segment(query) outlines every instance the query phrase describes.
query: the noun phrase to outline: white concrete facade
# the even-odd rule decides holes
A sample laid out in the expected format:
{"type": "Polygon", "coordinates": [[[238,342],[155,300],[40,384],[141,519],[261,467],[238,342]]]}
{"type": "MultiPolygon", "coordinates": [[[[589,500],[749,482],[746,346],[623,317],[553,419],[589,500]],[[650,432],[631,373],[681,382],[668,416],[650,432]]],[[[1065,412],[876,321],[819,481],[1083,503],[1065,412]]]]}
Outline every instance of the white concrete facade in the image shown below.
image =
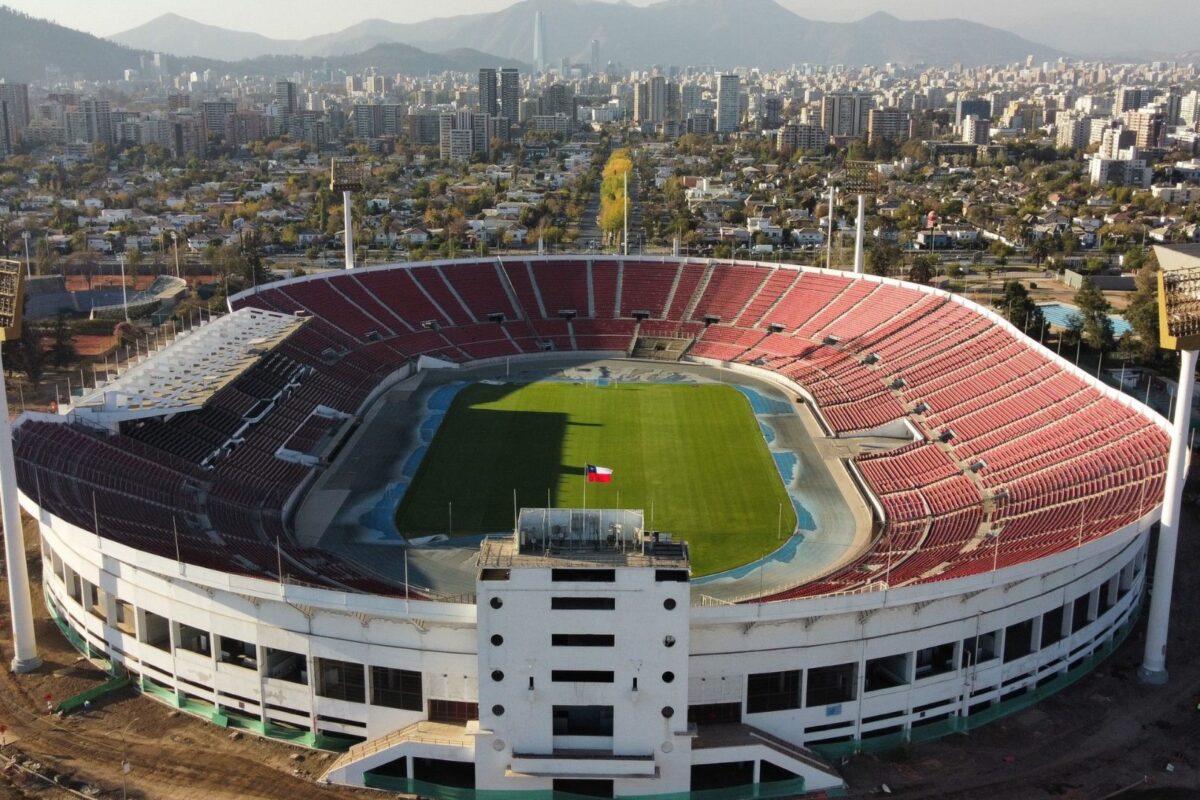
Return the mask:
{"type": "Polygon", "coordinates": [[[552,787],[555,776],[610,775],[616,765],[627,772],[613,782],[616,796],[686,791],[691,765],[743,760],[737,747],[692,750],[688,709],[701,716],[715,711],[800,747],[912,732],[939,719],[966,719],[1000,701],[1014,698],[1075,667],[1126,631],[1143,599],[1149,519],[1079,548],[993,573],[887,591],[763,604],[691,606],[688,583],[654,581],[654,570],[621,570],[608,588],[552,582],[549,570],[514,571],[509,581],[481,580],[477,605],[411,601],[281,584],[179,564],[99,538],[42,512],[25,496],[25,508],[41,520],[45,589],[59,616],[97,653],[102,652],[134,674],[187,698],[213,704],[223,713],[310,733],[375,740],[455,708],[476,716],[458,742],[399,738],[397,746],[339,773],[352,784],[384,759],[422,757],[474,765],[476,787],[522,791],[552,787]],[[598,657],[592,647],[549,648],[544,641],[561,627],[549,609],[551,596],[615,596],[614,612],[561,611],[563,633],[606,632],[606,623],[589,617],[611,613],[617,645],[598,657]],[[556,738],[551,727],[553,705],[584,704],[614,706],[612,741],[556,738]],[[419,700],[410,708],[394,708],[373,681],[374,667],[419,674],[419,700]],[[611,669],[616,675],[611,685],[555,684],[550,675],[558,669],[611,669]],[[568,750],[585,747],[624,756],[652,756],[653,774],[638,759],[570,761],[568,750]],[[796,682],[773,694],[767,710],[757,688],[769,673],[795,673],[796,682]],[[361,688],[325,686],[331,661],[344,670],[362,669],[361,688]],[[303,668],[277,678],[278,651],[296,656],[303,668]],[[194,652],[197,630],[208,638],[208,654],[194,652]],[[251,646],[248,658],[230,658],[239,641],[251,646]],[[827,686],[829,675],[846,676],[840,686],[827,686]]]}

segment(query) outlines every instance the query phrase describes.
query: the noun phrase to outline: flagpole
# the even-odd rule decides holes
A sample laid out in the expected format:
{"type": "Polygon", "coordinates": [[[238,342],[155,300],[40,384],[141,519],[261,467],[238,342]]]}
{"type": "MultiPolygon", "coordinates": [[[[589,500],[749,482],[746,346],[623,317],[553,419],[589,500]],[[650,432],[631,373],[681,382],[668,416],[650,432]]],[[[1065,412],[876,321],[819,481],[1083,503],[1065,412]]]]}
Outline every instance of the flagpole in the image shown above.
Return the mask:
{"type": "Polygon", "coordinates": [[[588,469],[586,464],[585,466],[584,473],[583,502],[583,510],[587,510],[587,495],[588,473],[588,469]]]}

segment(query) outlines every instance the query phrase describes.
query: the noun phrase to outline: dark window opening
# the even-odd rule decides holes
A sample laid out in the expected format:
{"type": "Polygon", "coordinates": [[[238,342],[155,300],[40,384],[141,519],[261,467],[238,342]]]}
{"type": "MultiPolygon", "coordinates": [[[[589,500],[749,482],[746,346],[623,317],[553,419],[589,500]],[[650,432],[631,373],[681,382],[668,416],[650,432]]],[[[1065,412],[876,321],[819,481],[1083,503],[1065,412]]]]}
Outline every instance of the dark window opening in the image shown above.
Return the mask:
{"type": "Polygon", "coordinates": [[[614,798],[613,780],[599,779],[553,779],[552,789],[555,794],[573,795],[600,798],[614,798]]]}
{"type": "Polygon", "coordinates": [[[748,679],[747,713],[759,713],[800,708],[801,670],[791,670],[779,672],[751,674],[748,679]]]}
{"type": "Polygon", "coordinates": [[[1060,606],[1046,613],[1043,617],[1041,641],[1041,647],[1045,648],[1063,639],[1064,609],[1060,606]]]}
{"type": "Polygon", "coordinates": [[[591,670],[553,670],[551,674],[552,682],[606,683],[613,683],[615,678],[613,671],[591,670]]]}
{"type": "Polygon", "coordinates": [[[217,640],[219,651],[219,659],[221,663],[229,664],[248,669],[257,670],[257,649],[255,644],[223,635],[218,635],[217,640]]]}
{"type": "Polygon", "coordinates": [[[469,702],[434,699],[430,699],[428,717],[430,721],[464,725],[469,721],[478,719],[478,704],[469,702]]]}
{"type": "Polygon", "coordinates": [[[613,706],[569,706],[555,705],[552,710],[553,736],[588,736],[609,737],[613,736],[613,706]]]}
{"type": "Polygon", "coordinates": [[[551,610],[615,610],[615,598],[609,597],[578,597],[565,596],[563,597],[551,597],[551,610]]]}
{"type": "Polygon", "coordinates": [[[615,642],[615,636],[611,634],[552,634],[552,646],[559,647],[613,647],[615,642]]]}
{"type": "Polygon", "coordinates": [[[365,671],[363,664],[326,659],[315,659],[315,668],[317,679],[317,695],[324,697],[358,703],[366,702],[365,671]]]}
{"type": "Polygon", "coordinates": [[[551,570],[551,582],[576,582],[599,583],[615,583],[615,570],[610,569],[564,568],[551,570]]]}
{"type": "Polygon", "coordinates": [[[818,706],[853,701],[856,695],[856,663],[847,663],[833,666],[814,668],[809,671],[806,701],[806,706],[818,706]]]}
{"type": "Polygon", "coordinates": [[[1006,627],[1005,632],[1004,652],[1003,661],[1007,663],[1028,655],[1033,651],[1033,620],[1031,619],[1006,627]]]}
{"type": "Polygon", "coordinates": [[[413,757],[413,777],[418,780],[443,786],[466,789],[475,789],[475,772],[471,764],[440,759],[413,757]]]}
{"type": "Polygon", "coordinates": [[[947,643],[940,645],[918,650],[916,654],[916,678],[921,679],[944,674],[955,670],[955,662],[954,657],[955,643],[947,643]]]}
{"type": "Polygon", "coordinates": [[[968,638],[963,641],[963,646],[961,662],[964,667],[989,661],[998,657],[998,631],[991,631],[975,637],[968,638]]]}
{"type": "Polygon", "coordinates": [[[198,629],[180,622],[178,648],[205,656],[211,656],[210,636],[208,632],[198,629]]]}
{"type": "Polygon", "coordinates": [[[371,666],[372,691],[371,700],[372,705],[414,711],[423,711],[422,674],[416,671],[371,666]]]}
{"type": "Polygon", "coordinates": [[[908,683],[908,654],[900,654],[867,660],[865,668],[865,691],[869,692],[901,686],[908,683]]]}
{"type": "Polygon", "coordinates": [[[730,762],[700,765],[693,765],[691,769],[691,789],[693,793],[700,791],[747,786],[754,782],[754,761],[745,761],[743,762],[730,762]]]}
{"type": "Polygon", "coordinates": [[[742,708],[740,702],[726,703],[702,704],[689,706],[688,713],[688,723],[711,724],[740,723],[742,719],[742,708]]]}

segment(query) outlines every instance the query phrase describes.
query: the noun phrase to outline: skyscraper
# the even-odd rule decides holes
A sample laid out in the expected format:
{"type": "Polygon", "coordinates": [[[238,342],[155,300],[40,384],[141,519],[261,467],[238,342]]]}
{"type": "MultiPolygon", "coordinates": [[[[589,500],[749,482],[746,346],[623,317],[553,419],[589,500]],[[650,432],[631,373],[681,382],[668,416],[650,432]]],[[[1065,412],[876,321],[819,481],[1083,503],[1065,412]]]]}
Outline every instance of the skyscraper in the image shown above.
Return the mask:
{"type": "Polygon", "coordinates": [[[822,100],[822,126],[831,137],[843,137],[858,138],[867,133],[869,111],[873,105],[873,98],[868,94],[857,92],[835,92],[826,95],[822,100]]]}
{"type": "Polygon", "coordinates": [[[502,68],[500,74],[500,107],[499,114],[514,122],[519,120],[520,98],[520,82],[519,73],[516,68],[502,68]]]}
{"type": "Polygon", "coordinates": [[[298,102],[297,87],[295,83],[287,80],[278,80],[275,85],[275,92],[274,99],[281,112],[286,113],[292,113],[298,110],[298,102]]]}
{"type": "Polygon", "coordinates": [[[499,102],[497,78],[497,71],[493,68],[480,68],[479,73],[479,110],[490,116],[496,116],[499,112],[499,102]]]}
{"type": "Polygon", "coordinates": [[[28,84],[20,83],[0,82],[0,100],[8,104],[7,136],[10,147],[14,147],[31,120],[29,99],[28,84]]]}
{"type": "Polygon", "coordinates": [[[541,10],[535,12],[533,38],[533,62],[536,73],[540,74],[545,71],[546,61],[544,34],[544,22],[541,10]]]}
{"type": "Polygon", "coordinates": [[[718,91],[716,133],[725,134],[736,132],[740,123],[739,105],[740,79],[736,74],[723,74],[719,76],[718,91]]]}
{"type": "Polygon", "coordinates": [[[590,47],[590,71],[593,76],[599,75],[601,66],[600,61],[600,42],[596,39],[592,39],[590,47]]]}

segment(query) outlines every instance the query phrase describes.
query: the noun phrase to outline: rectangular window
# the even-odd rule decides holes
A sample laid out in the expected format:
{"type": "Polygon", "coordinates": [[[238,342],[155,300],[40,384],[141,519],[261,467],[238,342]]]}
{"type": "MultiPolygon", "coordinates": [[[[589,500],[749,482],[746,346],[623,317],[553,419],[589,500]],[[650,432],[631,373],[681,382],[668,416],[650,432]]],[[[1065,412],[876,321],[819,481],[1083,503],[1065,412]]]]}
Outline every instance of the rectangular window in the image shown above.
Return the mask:
{"type": "Polygon", "coordinates": [[[307,661],[304,655],[298,653],[267,647],[265,651],[266,665],[266,675],[271,678],[304,685],[308,684],[307,661]]]}
{"type": "Polygon", "coordinates": [[[469,721],[478,719],[478,704],[470,702],[435,699],[430,698],[428,715],[429,721],[464,725],[469,721]]]}
{"type": "Polygon", "coordinates": [[[351,662],[319,658],[314,660],[317,679],[317,695],[324,697],[358,703],[366,702],[365,677],[364,665],[351,662]]]}
{"type": "Polygon", "coordinates": [[[577,582],[600,583],[615,583],[615,569],[560,568],[551,570],[551,582],[577,582]]]}
{"type": "Polygon", "coordinates": [[[565,706],[555,705],[552,710],[553,718],[553,736],[594,736],[609,737],[613,736],[613,706],[565,706]]]}
{"type": "Polygon", "coordinates": [[[689,575],[687,570],[658,569],[655,573],[655,582],[689,582],[689,575]]]}
{"type": "Polygon", "coordinates": [[[701,724],[740,723],[742,718],[741,709],[741,703],[719,703],[691,705],[688,709],[688,722],[701,724]]]}
{"type": "Polygon", "coordinates": [[[856,663],[848,663],[832,666],[816,668],[809,670],[806,705],[810,707],[853,701],[856,695],[856,663]]]}
{"type": "Polygon", "coordinates": [[[999,631],[992,631],[978,636],[965,639],[962,644],[963,645],[961,661],[963,667],[967,667],[973,664],[980,664],[995,659],[998,655],[998,637],[999,631]]]}
{"type": "Polygon", "coordinates": [[[1033,652],[1033,620],[1031,619],[1007,627],[1005,631],[1004,653],[1003,660],[1006,664],[1033,652]]]}
{"type": "Polygon", "coordinates": [[[947,643],[942,645],[926,648],[916,651],[916,679],[932,677],[954,671],[955,667],[954,659],[955,643],[947,643]]]}
{"type": "Polygon", "coordinates": [[[422,676],[420,672],[372,666],[371,671],[372,690],[371,701],[372,705],[415,711],[423,711],[422,692],[422,676]]]}
{"type": "Polygon", "coordinates": [[[583,597],[564,596],[551,598],[551,609],[556,610],[615,610],[615,598],[609,597],[583,597]]]}
{"type": "Polygon", "coordinates": [[[166,652],[170,652],[170,623],[166,618],[149,611],[144,611],[141,635],[142,641],[146,644],[166,652]]]}
{"type": "Polygon", "coordinates": [[[220,634],[217,638],[219,652],[219,659],[222,663],[229,664],[252,670],[258,670],[256,644],[220,634]]]}
{"type": "Polygon", "coordinates": [[[208,632],[200,630],[189,625],[181,623],[179,629],[178,647],[182,649],[205,656],[211,656],[210,638],[208,632]]]}
{"type": "Polygon", "coordinates": [[[790,670],[778,672],[751,674],[748,678],[747,713],[759,713],[799,708],[801,696],[801,670],[790,670]]]}
{"type": "Polygon", "coordinates": [[[608,634],[552,634],[552,646],[559,647],[614,647],[615,635],[608,634]]]}
{"type": "Polygon", "coordinates": [[[1042,624],[1041,647],[1045,648],[1063,639],[1064,609],[1060,606],[1046,613],[1043,617],[1042,624]]]}
{"type": "Polygon", "coordinates": [[[552,682],[604,683],[614,683],[614,672],[598,670],[553,670],[551,674],[552,682]]]}
{"type": "Polygon", "coordinates": [[[908,683],[908,670],[909,658],[908,654],[900,654],[891,656],[872,659],[866,661],[865,691],[869,692],[901,686],[908,683]]]}
{"type": "Polygon", "coordinates": [[[1090,622],[1089,613],[1091,602],[1091,593],[1079,596],[1074,602],[1072,608],[1072,625],[1071,632],[1076,633],[1086,627],[1090,622]]]}

